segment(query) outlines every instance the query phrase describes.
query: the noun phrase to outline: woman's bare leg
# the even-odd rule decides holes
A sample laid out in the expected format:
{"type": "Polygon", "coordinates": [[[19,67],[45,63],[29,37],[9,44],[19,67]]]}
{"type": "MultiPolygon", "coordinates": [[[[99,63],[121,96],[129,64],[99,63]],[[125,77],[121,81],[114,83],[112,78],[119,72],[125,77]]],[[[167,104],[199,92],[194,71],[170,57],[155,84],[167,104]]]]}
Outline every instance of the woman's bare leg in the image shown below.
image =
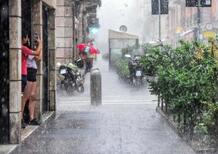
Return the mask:
{"type": "Polygon", "coordinates": [[[29,117],[30,115],[30,121],[34,119],[35,110],[36,102],[36,96],[37,82],[31,82],[31,86],[32,84],[31,89],[31,90],[29,102],[29,115],[30,113],[29,117]]]}
{"type": "Polygon", "coordinates": [[[24,91],[22,98],[21,114],[21,119],[23,119],[23,114],[26,103],[28,100],[30,96],[31,87],[31,83],[27,82],[27,84],[24,91]]]}

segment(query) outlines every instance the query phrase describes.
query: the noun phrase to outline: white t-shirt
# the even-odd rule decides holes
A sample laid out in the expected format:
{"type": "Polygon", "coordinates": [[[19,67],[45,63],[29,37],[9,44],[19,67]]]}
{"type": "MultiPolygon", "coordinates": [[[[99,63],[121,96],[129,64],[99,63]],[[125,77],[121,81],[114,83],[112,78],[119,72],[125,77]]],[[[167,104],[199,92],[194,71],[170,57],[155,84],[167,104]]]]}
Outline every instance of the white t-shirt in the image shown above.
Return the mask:
{"type": "Polygon", "coordinates": [[[32,68],[37,69],[37,66],[36,61],[33,55],[28,55],[27,62],[27,68],[32,68]]]}

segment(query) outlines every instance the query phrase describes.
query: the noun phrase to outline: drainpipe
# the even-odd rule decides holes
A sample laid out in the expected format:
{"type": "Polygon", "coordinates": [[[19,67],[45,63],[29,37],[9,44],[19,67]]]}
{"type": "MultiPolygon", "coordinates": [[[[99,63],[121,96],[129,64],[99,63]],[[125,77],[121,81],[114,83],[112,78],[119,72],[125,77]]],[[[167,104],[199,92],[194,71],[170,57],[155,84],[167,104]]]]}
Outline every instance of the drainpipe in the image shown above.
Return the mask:
{"type": "Polygon", "coordinates": [[[158,4],[159,8],[158,7],[159,19],[159,40],[161,44],[161,0],[158,0],[158,4]]]}
{"type": "Polygon", "coordinates": [[[201,29],[200,25],[201,21],[201,11],[200,10],[201,0],[198,0],[197,13],[197,41],[200,41],[201,39],[201,29]]]}
{"type": "Polygon", "coordinates": [[[76,46],[75,41],[75,3],[73,3],[72,6],[72,14],[73,18],[72,16],[73,20],[72,18],[73,22],[73,27],[72,25],[73,32],[72,36],[73,35],[72,39],[73,39],[72,43],[73,41],[73,60],[72,58],[73,62],[75,58],[75,44],[76,46]]]}

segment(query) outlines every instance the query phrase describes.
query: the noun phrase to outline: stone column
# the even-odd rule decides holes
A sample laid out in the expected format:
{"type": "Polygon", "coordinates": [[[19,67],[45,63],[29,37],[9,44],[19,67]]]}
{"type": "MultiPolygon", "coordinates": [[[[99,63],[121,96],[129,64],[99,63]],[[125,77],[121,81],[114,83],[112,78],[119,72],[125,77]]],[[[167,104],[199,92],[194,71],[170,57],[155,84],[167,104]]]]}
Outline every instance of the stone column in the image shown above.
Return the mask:
{"type": "Polygon", "coordinates": [[[49,22],[48,28],[49,26],[48,43],[49,53],[50,57],[49,64],[50,65],[49,68],[50,68],[49,73],[49,80],[50,78],[49,89],[50,99],[49,110],[51,111],[55,111],[56,109],[56,58],[55,37],[55,11],[56,10],[52,9],[49,14],[49,22]]]}
{"type": "Polygon", "coordinates": [[[73,45],[72,43],[73,47],[73,59],[76,59],[77,57],[77,51],[76,44],[77,46],[76,37],[77,39],[76,34],[76,16],[75,12],[76,14],[75,2],[75,0],[72,4],[72,20],[73,18],[72,23],[72,33],[73,39],[72,37],[73,41],[73,45]]]}
{"type": "Polygon", "coordinates": [[[10,67],[10,83],[9,104],[9,114],[10,120],[9,124],[10,128],[10,143],[12,144],[16,144],[20,143],[21,139],[21,131],[20,133],[21,127],[21,123],[20,119],[21,119],[20,115],[21,111],[21,36],[21,0],[9,0],[9,39],[10,43],[9,47],[10,57],[9,59],[10,63],[9,69],[10,67]]]}
{"type": "Polygon", "coordinates": [[[72,0],[59,0],[57,1],[56,12],[56,31],[57,45],[56,43],[57,49],[57,60],[61,62],[72,62],[73,56],[73,11],[72,6],[73,8],[72,0]]]}
{"type": "Polygon", "coordinates": [[[83,22],[84,10],[84,3],[82,0],[81,5],[79,12],[80,10],[79,15],[78,21],[79,19],[79,23],[78,26],[79,24],[78,31],[78,43],[80,43],[84,42],[84,41],[83,37],[84,39],[83,32],[84,26],[83,22]]]}
{"type": "Polygon", "coordinates": [[[89,41],[87,39],[87,32],[88,28],[87,30],[88,26],[87,20],[88,16],[88,13],[86,7],[86,3],[84,3],[83,17],[83,41],[85,42],[89,41]]]}
{"type": "MultiPolygon", "coordinates": [[[[42,17],[42,1],[40,0],[33,0],[32,3],[32,33],[37,32],[40,36],[41,40],[43,40],[43,34],[42,17]]],[[[39,62],[38,63],[37,82],[37,100],[35,112],[35,118],[36,116],[39,121],[43,120],[42,119],[42,112],[43,94],[43,55],[42,56],[42,60],[39,62]]],[[[43,54],[43,50],[42,53],[43,54]]]]}
{"type": "Polygon", "coordinates": [[[65,47],[68,53],[67,54],[69,57],[69,62],[72,62],[73,60],[73,7],[72,0],[65,0],[65,9],[64,13],[65,19],[65,47]]]}

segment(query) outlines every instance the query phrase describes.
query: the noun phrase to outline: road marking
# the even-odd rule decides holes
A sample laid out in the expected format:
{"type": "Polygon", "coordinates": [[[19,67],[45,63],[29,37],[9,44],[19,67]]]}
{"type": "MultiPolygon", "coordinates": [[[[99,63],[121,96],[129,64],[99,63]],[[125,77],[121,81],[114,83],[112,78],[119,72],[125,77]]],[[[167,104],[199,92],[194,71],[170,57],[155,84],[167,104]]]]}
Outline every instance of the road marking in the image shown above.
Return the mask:
{"type": "MultiPolygon", "coordinates": [[[[102,102],[157,102],[157,100],[136,100],[138,99],[130,100],[131,99],[127,100],[126,99],[120,100],[121,99],[117,100],[113,99],[115,100],[108,100],[102,99],[102,102]]],[[[73,102],[89,102],[92,100],[63,100],[59,101],[60,103],[73,102]]]]}
{"type": "MultiPolygon", "coordinates": [[[[133,100],[135,101],[131,100],[103,100],[102,104],[105,105],[156,105],[157,103],[157,101],[153,100],[149,101],[141,100],[133,100]]],[[[68,102],[64,101],[66,102],[59,102],[58,105],[71,105],[75,106],[80,105],[90,105],[90,101],[66,101],[68,102]]]]}

